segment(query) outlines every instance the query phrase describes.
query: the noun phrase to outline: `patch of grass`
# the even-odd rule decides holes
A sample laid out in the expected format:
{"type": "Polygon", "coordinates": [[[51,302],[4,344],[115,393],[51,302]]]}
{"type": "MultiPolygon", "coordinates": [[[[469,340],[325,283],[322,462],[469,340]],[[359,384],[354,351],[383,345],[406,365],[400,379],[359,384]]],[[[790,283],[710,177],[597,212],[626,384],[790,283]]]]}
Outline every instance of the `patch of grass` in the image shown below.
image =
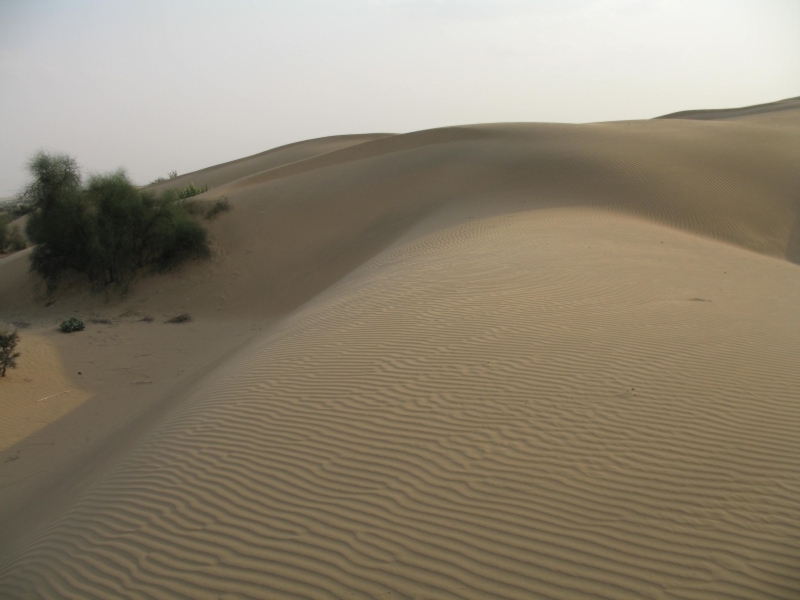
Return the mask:
{"type": "Polygon", "coordinates": [[[226,197],[223,197],[214,202],[214,204],[205,212],[205,218],[210,220],[222,213],[230,211],[232,207],[229,201],[226,197]]]}
{"type": "Polygon", "coordinates": [[[72,317],[62,322],[59,327],[62,332],[66,333],[70,333],[84,330],[85,326],[83,322],[79,318],[72,317]]]}
{"type": "Polygon", "coordinates": [[[141,319],[140,318],[140,322],[145,322],[150,323],[154,321],[153,317],[152,317],[147,316],[141,319]]]}
{"type": "Polygon", "coordinates": [[[173,323],[177,324],[181,323],[190,322],[192,319],[190,315],[186,313],[184,313],[173,317],[167,320],[165,323],[173,323]]]}

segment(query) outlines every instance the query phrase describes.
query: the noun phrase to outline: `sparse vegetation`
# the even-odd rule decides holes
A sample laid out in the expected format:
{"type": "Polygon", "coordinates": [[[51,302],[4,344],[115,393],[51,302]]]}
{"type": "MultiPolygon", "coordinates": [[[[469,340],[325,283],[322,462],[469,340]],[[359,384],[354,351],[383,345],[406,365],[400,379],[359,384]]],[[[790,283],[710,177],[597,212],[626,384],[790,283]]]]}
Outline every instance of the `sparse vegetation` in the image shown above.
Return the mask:
{"type": "Polygon", "coordinates": [[[155,272],[169,270],[187,259],[207,257],[210,253],[207,232],[190,214],[174,191],[167,191],[159,195],[136,188],[122,171],[92,177],[83,186],[77,164],[69,156],[38,153],[29,165],[33,180],[23,195],[33,208],[25,230],[29,238],[36,246],[31,255],[31,269],[46,280],[49,292],[54,290],[62,276],[70,271],[85,275],[95,288],[104,289],[114,286],[124,292],[132,279],[141,269],[155,272]]]}
{"type": "Polygon", "coordinates": [[[213,205],[207,210],[205,214],[205,218],[210,220],[214,218],[221,213],[229,211],[233,208],[227,198],[223,197],[213,203],[213,205]]]}
{"type": "Polygon", "coordinates": [[[17,368],[16,359],[22,354],[15,351],[19,340],[19,336],[16,330],[7,326],[0,326],[0,377],[5,377],[7,368],[17,368]]]}
{"type": "Polygon", "coordinates": [[[188,322],[192,320],[190,315],[186,313],[178,315],[167,320],[166,323],[183,323],[188,322]]]}
{"type": "Polygon", "coordinates": [[[82,320],[75,317],[70,318],[61,322],[59,327],[62,332],[66,333],[70,333],[84,330],[85,326],[82,320]]]}
{"type": "Polygon", "coordinates": [[[195,186],[191,181],[189,185],[183,188],[179,188],[177,191],[178,198],[182,200],[201,194],[209,190],[208,184],[199,187],[195,186]]]}
{"type": "Polygon", "coordinates": [[[174,179],[178,177],[177,171],[174,170],[170,172],[169,171],[168,178],[160,177],[157,178],[150,183],[150,185],[161,183],[167,181],[169,180],[167,179],[174,179]]]}
{"type": "Polygon", "coordinates": [[[188,213],[194,216],[203,216],[206,220],[211,220],[220,214],[231,210],[232,206],[226,197],[222,197],[214,202],[188,199],[181,200],[181,204],[188,213]]]}

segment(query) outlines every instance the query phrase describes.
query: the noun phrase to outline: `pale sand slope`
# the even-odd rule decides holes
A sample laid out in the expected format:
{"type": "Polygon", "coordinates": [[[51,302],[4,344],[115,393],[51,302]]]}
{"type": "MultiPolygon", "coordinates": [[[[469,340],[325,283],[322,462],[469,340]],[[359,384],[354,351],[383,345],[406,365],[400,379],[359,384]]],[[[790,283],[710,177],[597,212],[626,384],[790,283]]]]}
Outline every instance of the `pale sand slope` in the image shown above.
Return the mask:
{"type": "MultiPolygon", "coordinates": [[[[776,126],[770,112],[717,122],[673,120],[576,126],[524,125],[454,128],[379,139],[236,178],[222,177],[207,197],[229,196],[235,209],[212,224],[218,247],[214,261],[139,284],[132,296],[109,304],[68,290],[49,309],[35,303],[35,287],[13,256],[0,264],[0,310],[44,328],[57,310],[138,311],[166,316],[179,307],[200,315],[193,326],[225,342],[215,352],[182,346],[181,361],[196,359],[195,375],[175,388],[194,390],[164,418],[147,420],[125,456],[113,441],[100,450],[124,456],[54,520],[41,520],[0,567],[0,594],[12,597],[475,597],[795,597],[800,589],[797,364],[800,357],[800,286],[796,264],[799,204],[797,109],[790,126],[776,126]],[[257,343],[202,382],[196,375],[235,346],[229,339],[306,303],[257,343]]],[[[163,325],[153,336],[164,369],[169,368],[168,336],[183,336],[163,325]]],[[[81,354],[79,338],[74,339],[68,362],[81,354]]],[[[119,322],[124,339],[139,325],[119,322]]]]}
{"type": "MultiPolygon", "coordinates": [[[[34,522],[61,509],[87,473],[94,474],[107,457],[125,450],[118,440],[132,437],[120,429],[140,429],[157,418],[160,411],[199,381],[208,368],[269,327],[269,320],[240,318],[230,313],[217,313],[181,326],[163,324],[167,318],[194,308],[183,304],[181,288],[185,283],[184,273],[171,274],[165,279],[179,287],[171,302],[163,302],[157,282],[128,297],[107,302],[104,297],[78,292],[68,286],[60,291],[54,305],[49,305],[39,292],[37,282],[28,275],[28,251],[0,259],[0,320],[31,324],[22,330],[20,369],[10,371],[0,386],[0,551],[6,551],[19,532],[24,532],[34,522]],[[86,332],[67,337],[56,330],[59,321],[75,315],[87,322],[86,332]],[[107,451],[109,438],[116,452],[107,451]]],[[[379,137],[374,136],[342,136],[298,143],[202,171],[203,181],[224,182],[237,178],[244,166],[256,172],[379,137]]],[[[212,261],[198,268],[213,270],[224,258],[219,251],[212,261]]],[[[171,182],[183,185],[183,177],[171,182]]]]}
{"type": "MultiPolygon", "coordinates": [[[[593,206],[631,213],[768,254],[800,262],[800,142],[800,102],[797,108],[780,112],[793,118],[793,127],[762,126],[756,117],[710,121],[674,119],[579,125],[547,124],[484,125],[442,129],[385,137],[261,171],[218,185],[200,198],[228,197],[235,209],[211,223],[218,250],[215,259],[172,275],[143,281],[126,303],[138,310],[171,313],[184,310],[213,317],[261,318],[281,316],[307,301],[383,249],[413,225],[446,207],[469,216],[548,206],[593,206]]],[[[0,308],[11,314],[29,314],[36,294],[23,260],[0,270],[0,308]]],[[[79,294],[59,299],[58,309],[103,307],[103,299],[79,294]]],[[[41,318],[54,312],[39,305],[41,318]]]]}
{"type": "Polygon", "coordinates": [[[560,209],[481,220],[441,231],[384,253],[285,321],[279,330],[216,375],[59,519],[30,538],[26,549],[5,565],[2,588],[9,597],[249,597],[590,598],[795,597],[799,589],[797,540],[800,533],[800,405],[796,402],[800,381],[800,281],[795,265],[627,217],[587,210],[560,209]]]}

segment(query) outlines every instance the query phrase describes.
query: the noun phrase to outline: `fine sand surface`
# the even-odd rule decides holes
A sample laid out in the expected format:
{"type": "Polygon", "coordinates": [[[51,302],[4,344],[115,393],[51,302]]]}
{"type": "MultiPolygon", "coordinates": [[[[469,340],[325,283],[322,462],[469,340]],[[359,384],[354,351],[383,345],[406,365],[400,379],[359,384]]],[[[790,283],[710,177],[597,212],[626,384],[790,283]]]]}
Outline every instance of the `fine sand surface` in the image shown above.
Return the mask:
{"type": "Polygon", "coordinates": [[[465,126],[398,135],[344,136],[296,144],[161,183],[210,183],[202,199],[229,198],[234,209],[211,222],[215,258],[137,283],[129,296],[108,301],[67,284],[47,307],[23,252],[0,260],[0,318],[24,323],[21,366],[0,382],[0,598],[798,598],[800,590],[800,99],[733,111],[690,111],[655,120],[581,125],[523,124],[465,126]],[[87,320],[87,331],[66,336],[53,327],[72,313],[87,320]],[[164,323],[183,311],[194,316],[189,324],[164,323]]]}

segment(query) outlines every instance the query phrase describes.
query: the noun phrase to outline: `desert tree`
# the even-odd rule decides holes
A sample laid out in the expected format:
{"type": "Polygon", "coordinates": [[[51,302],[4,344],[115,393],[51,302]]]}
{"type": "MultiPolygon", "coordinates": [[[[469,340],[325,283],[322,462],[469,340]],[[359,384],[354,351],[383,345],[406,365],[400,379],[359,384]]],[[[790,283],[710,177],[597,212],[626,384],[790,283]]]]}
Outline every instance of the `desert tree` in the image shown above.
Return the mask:
{"type": "Polygon", "coordinates": [[[175,191],[168,190],[160,195],[135,187],[123,170],[91,177],[84,186],[76,162],[68,156],[39,153],[30,161],[29,168],[33,179],[23,195],[33,208],[26,230],[29,238],[36,246],[31,255],[31,270],[43,276],[51,292],[63,274],[72,271],[85,275],[96,289],[107,289],[112,286],[124,291],[137,272],[144,270],[154,272],[172,269],[187,259],[208,257],[210,253],[207,231],[189,213],[175,191]]]}
{"type": "Polygon", "coordinates": [[[19,340],[19,336],[16,330],[7,326],[0,326],[0,377],[5,377],[7,368],[16,368],[16,360],[21,354],[15,350],[19,340]]]}
{"type": "Polygon", "coordinates": [[[29,164],[32,180],[23,193],[23,198],[32,208],[26,227],[26,234],[35,246],[30,257],[32,270],[42,276],[47,283],[49,290],[53,290],[62,274],[70,269],[80,271],[93,262],[93,236],[92,217],[82,189],[80,172],[76,162],[68,156],[59,154],[51,155],[41,152],[33,157],[29,164]]]}

